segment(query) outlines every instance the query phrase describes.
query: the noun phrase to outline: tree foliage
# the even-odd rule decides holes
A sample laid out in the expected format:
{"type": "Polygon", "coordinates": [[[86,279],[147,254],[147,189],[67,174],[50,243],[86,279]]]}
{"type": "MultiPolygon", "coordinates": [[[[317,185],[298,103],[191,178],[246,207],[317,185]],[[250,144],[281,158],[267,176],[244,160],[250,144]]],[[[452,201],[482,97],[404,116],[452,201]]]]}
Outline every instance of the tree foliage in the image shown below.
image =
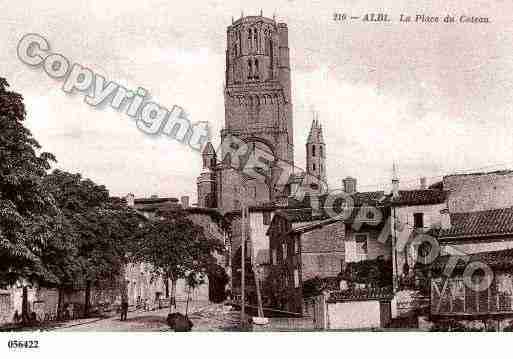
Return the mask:
{"type": "Polygon", "coordinates": [[[147,223],[144,227],[144,233],[140,235],[133,253],[133,259],[137,261],[152,264],[154,274],[171,279],[175,284],[178,279],[185,278],[190,285],[201,283],[206,275],[216,268],[215,252],[223,252],[224,248],[221,242],[210,236],[205,235],[203,228],[193,222],[183,210],[177,209],[157,213],[158,220],[147,223]]]}
{"type": "Polygon", "coordinates": [[[8,90],[9,85],[4,78],[0,78],[0,285],[12,284],[21,279],[32,281],[40,280],[54,282],[58,279],[41,263],[41,256],[45,248],[52,242],[54,235],[59,229],[59,223],[53,219],[59,217],[59,210],[55,205],[53,198],[42,186],[42,180],[50,166],[50,162],[56,160],[52,154],[44,152],[38,153],[41,147],[33,137],[30,131],[23,125],[26,115],[23,98],[20,94],[8,90]]]}
{"type": "Polygon", "coordinates": [[[56,170],[44,178],[44,186],[55,199],[56,204],[62,213],[62,230],[57,236],[58,242],[62,246],[53,248],[54,253],[49,252],[45,259],[45,263],[49,266],[56,269],[63,287],[82,287],[89,281],[96,283],[103,281],[114,281],[121,275],[135,239],[139,235],[140,227],[145,219],[134,210],[126,206],[125,202],[116,198],[110,198],[108,190],[103,185],[99,185],[88,179],[83,179],[80,174],[72,174],[60,170],[56,170]],[[62,255],[57,256],[60,250],[62,255]]]}

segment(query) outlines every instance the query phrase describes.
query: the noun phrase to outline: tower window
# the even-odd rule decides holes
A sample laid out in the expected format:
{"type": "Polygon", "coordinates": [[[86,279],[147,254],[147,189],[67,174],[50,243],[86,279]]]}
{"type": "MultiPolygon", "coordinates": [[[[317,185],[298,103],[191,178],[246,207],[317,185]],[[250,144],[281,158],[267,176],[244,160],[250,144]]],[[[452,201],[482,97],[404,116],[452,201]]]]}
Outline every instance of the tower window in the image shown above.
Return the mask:
{"type": "Polygon", "coordinates": [[[323,157],[323,148],[321,145],[319,148],[320,156],[323,157]]]}
{"type": "Polygon", "coordinates": [[[252,31],[250,28],[248,31],[248,44],[251,49],[252,47],[252,31]]]}
{"type": "Polygon", "coordinates": [[[254,45],[255,49],[259,50],[258,49],[258,33],[256,29],[254,29],[254,45]]]}
{"type": "Polygon", "coordinates": [[[316,167],[315,162],[313,165],[312,163],[312,168],[315,173],[316,167]]]}
{"type": "Polygon", "coordinates": [[[316,155],[316,149],[314,144],[312,147],[312,157],[315,157],[316,155]]]}
{"type": "Polygon", "coordinates": [[[254,76],[252,76],[256,79],[260,78],[259,77],[259,66],[258,59],[255,59],[254,62],[255,67],[254,72],[254,76]]]}
{"type": "Polygon", "coordinates": [[[250,58],[248,61],[248,79],[252,79],[253,75],[252,74],[253,71],[252,66],[252,61],[250,58]]]}

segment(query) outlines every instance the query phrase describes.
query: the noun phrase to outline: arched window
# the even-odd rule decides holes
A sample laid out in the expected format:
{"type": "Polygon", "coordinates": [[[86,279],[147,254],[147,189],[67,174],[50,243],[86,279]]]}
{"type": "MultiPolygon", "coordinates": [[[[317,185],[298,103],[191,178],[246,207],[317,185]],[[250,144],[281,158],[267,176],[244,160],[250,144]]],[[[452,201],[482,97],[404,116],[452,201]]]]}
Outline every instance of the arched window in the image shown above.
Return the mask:
{"type": "Polygon", "coordinates": [[[254,45],[255,49],[259,50],[258,49],[258,33],[257,29],[254,29],[254,45]]]}
{"type": "Polygon", "coordinates": [[[252,61],[250,58],[248,61],[248,79],[252,79],[253,75],[252,74],[253,70],[252,69],[252,61]]]}
{"type": "Polygon", "coordinates": [[[253,75],[254,79],[259,79],[259,64],[258,59],[255,59],[254,62],[254,73],[253,75]]]}
{"type": "Polygon", "coordinates": [[[239,48],[238,53],[241,54],[242,54],[242,47],[241,34],[240,29],[237,33],[238,37],[238,44],[239,48]]]}
{"type": "Polygon", "coordinates": [[[322,156],[323,158],[323,149],[322,144],[319,148],[321,158],[322,156]]]}
{"type": "Polygon", "coordinates": [[[316,150],[315,145],[312,145],[312,157],[315,157],[316,155],[316,150]]]}
{"type": "Polygon", "coordinates": [[[248,45],[251,50],[252,47],[252,29],[249,29],[248,32],[248,45]]]}
{"type": "Polygon", "coordinates": [[[314,171],[315,173],[316,169],[316,166],[314,162],[312,165],[313,172],[314,171]]]}

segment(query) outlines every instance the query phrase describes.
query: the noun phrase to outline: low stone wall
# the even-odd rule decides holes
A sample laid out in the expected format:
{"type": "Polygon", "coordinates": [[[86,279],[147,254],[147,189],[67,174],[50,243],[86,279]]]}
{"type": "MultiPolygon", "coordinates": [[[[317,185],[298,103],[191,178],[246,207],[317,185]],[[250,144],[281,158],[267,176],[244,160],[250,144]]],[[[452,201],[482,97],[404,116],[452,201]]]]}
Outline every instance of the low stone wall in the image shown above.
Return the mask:
{"type": "Polygon", "coordinates": [[[269,323],[265,325],[252,324],[252,331],[310,331],[315,330],[314,325],[314,320],[310,317],[304,317],[302,318],[269,318],[269,323]]]}

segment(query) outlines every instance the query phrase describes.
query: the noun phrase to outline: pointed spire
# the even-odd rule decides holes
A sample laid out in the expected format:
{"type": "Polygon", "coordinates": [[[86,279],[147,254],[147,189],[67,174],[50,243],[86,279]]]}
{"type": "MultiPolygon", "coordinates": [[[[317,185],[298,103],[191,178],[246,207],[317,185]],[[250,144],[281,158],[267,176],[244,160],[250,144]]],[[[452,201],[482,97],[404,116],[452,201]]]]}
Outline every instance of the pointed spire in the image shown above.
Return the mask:
{"type": "Polygon", "coordinates": [[[211,142],[209,140],[205,146],[202,153],[203,156],[208,155],[215,155],[216,153],[214,148],[211,142]]]}
{"type": "Polygon", "coordinates": [[[317,112],[313,110],[312,111],[313,118],[311,128],[307,139],[307,143],[324,143],[323,135],[322,130],[322,126],[318,118],[318,112],[317,112]]]}
{"type": "Polygon", "coordinates": [[[393,162],[392,175],[392,198],[395,199],[399,198],[399,180],[397,172],[397,169],[395,161],[393,162]]]}
{"type": "Polygon", "coordinates": [[[318,137],[319,143],[324,143],[323,134],[322,125],[319,121],[318,124],[318,137]]]}
{"type": "Polygon", "coordinates": [[[397,173],[397,169],[395,161],[393,162],[392,175],[392,181],[399,181],[398,175],[397,173]]]}
{"type": "Polygon", "coordinates": [[[315,120],[315,118],[312,122],[310,131],[307,139],[307,143],[311,143],[314,142],[315,135],[314,134],[316,129],[315,120]]]}

